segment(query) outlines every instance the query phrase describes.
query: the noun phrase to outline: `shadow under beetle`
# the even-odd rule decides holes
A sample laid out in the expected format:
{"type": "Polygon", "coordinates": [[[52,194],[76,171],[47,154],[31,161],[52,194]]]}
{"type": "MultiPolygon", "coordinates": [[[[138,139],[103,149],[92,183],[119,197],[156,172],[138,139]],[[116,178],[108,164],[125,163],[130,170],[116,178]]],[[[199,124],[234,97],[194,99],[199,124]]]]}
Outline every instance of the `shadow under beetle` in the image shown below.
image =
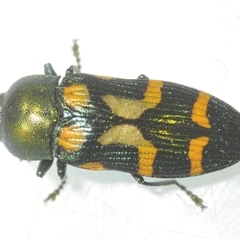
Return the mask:
{"type": "Polygon", "coordinates": [[[162,182],[146,182],[143,177],[168,178],[178,178],[198,175],[219,170],[230,166],[238,162],[240,158],[239,148],[240,144],[240,113],[224,102],[204,92],[174,83],[148,79],[145,75],[141,75],[136,79],[123,79],[85,74],[79,72],[78,68],[71,66],[66,72],[66,76],[59,83],[60,77],[55,72],[50,64],[45,64],[45,75],[34,75],[23,78],[14,83],[6,93],[0,94],[1,116],[0,134],[1,140],[12,154],[20,159],[31,160],[41,160],[36,174],[42,178],[53,163],[54,158],[57,158],[57,169],[59,177],[64,180],[67,164],[88,170],[115,170],[130,173],[138,183],[150,186],[157,186],[175,184],[187,193],[201,209],[205,207],[200,199],[174,180],[170,180],[162,182]]]}

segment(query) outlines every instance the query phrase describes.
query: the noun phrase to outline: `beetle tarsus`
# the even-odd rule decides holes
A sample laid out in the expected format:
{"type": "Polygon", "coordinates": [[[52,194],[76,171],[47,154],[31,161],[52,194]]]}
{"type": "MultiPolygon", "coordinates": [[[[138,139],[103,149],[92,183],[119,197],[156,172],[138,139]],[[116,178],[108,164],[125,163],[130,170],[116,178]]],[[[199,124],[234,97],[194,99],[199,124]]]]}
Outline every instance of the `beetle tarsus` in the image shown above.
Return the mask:
{"type": "Polygon", "coordinates": [[[196,205],[197,206],[199,206],[203,211],[206,207],[207,209],[207,206],[203,205],[203,200],[196,195],[194,194],[190,191],[184,186],[180,184],[176,181],[175,180],[175,184],[189,196],[196,205]]]}
{"type": "Polygon", "coordinates": [[[140,184],[147,186],[163,186],[175,184],[176,185],[182,190],[191,198],[193,202],[203,210],[208,207],[203,205],[203,200],[196,195],[194,194],[190,191],[184,186],[180,184],[175,180],[158,181],[152,182],[146,182],[142,176],[137,174],[132,174],[133,178],[140,184]]]}

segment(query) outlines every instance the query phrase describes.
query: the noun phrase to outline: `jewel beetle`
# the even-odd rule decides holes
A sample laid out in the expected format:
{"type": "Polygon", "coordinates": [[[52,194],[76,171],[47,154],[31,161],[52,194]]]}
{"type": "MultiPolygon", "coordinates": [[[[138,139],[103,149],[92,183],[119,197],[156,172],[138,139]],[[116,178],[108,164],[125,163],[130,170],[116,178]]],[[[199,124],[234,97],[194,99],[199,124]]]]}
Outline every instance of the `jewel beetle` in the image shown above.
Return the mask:
{"type": "Polygon", "coordinates": [[[130,173],[138,183],[151,186],[157,186],[171,184],[176,184],[190,196],[198,206],[204,208],[203,201],[173,179],[163,182],[146,182],[143,177],[164,178],[179,178],[199,175],[219,170],[231,166],[240,160],[239,141],[240,122],[239,112],[221,100],[205,92],[175,83],[148,79],[145,75],[141,75],[136,79],[124,79],[80,73],[77,68],[72,66],[67,69],[65,77],[61,80],[50,64],[45,64],[45,75],[35,75],[24,77],[13,84],[7,92],[0,95],[1,116],[0,133],[1,140],[9,151],[16,157],[26,160],[41,160],[36,175],[43,177],[56,158],[59,178],[64,179],[67,165],[92,170],[115,170],[130,173]]]}

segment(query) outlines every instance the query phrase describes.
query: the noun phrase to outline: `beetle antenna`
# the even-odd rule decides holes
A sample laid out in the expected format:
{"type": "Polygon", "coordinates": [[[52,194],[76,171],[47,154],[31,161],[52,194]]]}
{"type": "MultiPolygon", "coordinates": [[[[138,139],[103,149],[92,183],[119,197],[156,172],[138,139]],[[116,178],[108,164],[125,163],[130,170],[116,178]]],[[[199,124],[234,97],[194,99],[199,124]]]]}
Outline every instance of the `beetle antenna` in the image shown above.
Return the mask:
{"type": "Polygon", "coordinates": [[[49,194],[47,198],[44,199],[44,203],[46,204],[49,200],[54,201],[55,201],[56,197],[60,194],[60,192],[64,187],[64,186],[66,183],[67,176],[65,177],[61,180],[61,183],[58,188],[53,191],[53,192],[49,194]]]}
{"type": "Polygon", "coordinates": [[[78,42],[77,44],[78,40],[79,39],[74,39],[73,42],[73,46],[72,48],[73,54],[76,60],[78,70],[79,70],[80,73],[81,71],[80,58],[79,47],[78,42]]]}

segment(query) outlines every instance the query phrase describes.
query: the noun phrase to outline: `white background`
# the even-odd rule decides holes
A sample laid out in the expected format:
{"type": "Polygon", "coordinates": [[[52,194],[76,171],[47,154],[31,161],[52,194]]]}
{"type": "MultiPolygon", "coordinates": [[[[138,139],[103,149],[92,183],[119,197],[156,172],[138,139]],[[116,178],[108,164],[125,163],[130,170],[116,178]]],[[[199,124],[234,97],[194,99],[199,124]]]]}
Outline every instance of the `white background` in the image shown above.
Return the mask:
{"type": "MultiPolygon", "coordinates": [[[[135,78],[143,72],[150,78],[172,81],[188,85],[208,92],[224,100],[240,111],[240,96],[239,92],[240,74],[240,1],[212,1],[208,0],[174,1],[132,1],[128,0],[114,1],[44,1],[22,1],[1,1],[0,6],[0,79],[1,92],[5,92],[14,81],[26,75],[43,73],[43,64],[50,61],[58,74],[64,75],[66,68],[75,63],[71,50],[72,39],[78,38],[80,44],[82,72],[126,78],[135,78]]],[[[42,180],[35,176],[37,162],[20,161],[9,154],[2,143],[0,149],[1,172],[0,177],[0,239],[72,238],[87,239],[163,239],[171,238],[188,239],[240,238],[240,164],[219,172],[198,177],[182,179],[178,180],[203,199],[208,208],[203,212],[180,190],[174,186],[158,188],[150,188],[138,185],[128,174],[116,172],[93,172],[69,167],[67,185],[55,202],[50,202],[45,206],[42,201],[60,182],[56,174],[56,167],[52,168],[42,180]]]]}

